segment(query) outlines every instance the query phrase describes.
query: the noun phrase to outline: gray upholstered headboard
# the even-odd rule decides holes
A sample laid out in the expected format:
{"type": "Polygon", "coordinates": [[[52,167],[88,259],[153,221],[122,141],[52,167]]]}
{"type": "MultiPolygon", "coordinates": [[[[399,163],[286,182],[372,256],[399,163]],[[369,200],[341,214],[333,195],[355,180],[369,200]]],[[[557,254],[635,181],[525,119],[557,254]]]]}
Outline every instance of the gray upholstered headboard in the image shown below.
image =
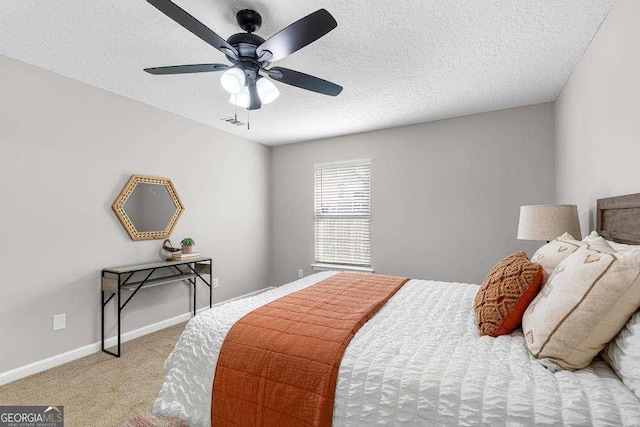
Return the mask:
{"type": "Polygon", "coordinates": [[[601,199],[597,199],[597,216],[596,231],[602,236],[609,240],[621,243],[640,245],[640,193],[601,199]]]}

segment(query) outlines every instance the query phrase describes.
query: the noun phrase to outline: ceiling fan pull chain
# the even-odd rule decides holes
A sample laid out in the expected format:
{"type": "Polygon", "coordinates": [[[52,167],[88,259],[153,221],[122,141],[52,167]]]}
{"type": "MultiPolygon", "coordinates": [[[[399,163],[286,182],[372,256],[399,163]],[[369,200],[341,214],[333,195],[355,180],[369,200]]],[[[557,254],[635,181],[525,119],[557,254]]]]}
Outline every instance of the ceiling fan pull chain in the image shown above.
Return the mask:
{"type": "Polygon", "coordinates": [[[251,110],[247,109],[247,130],[250,130],[250,111],[251,110]]]}
{"type": "Polygon", "coordinates": [[[237,123],[237,107],[236,94],[234,94],[234,119],[237,123]]]}

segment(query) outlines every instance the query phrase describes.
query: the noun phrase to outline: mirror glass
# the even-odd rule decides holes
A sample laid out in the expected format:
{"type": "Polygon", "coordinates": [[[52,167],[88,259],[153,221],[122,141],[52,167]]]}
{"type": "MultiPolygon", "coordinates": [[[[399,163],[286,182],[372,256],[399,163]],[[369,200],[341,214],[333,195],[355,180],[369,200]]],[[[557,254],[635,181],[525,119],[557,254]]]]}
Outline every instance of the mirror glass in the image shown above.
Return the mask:
{"type": "Polygon", "coordinates": [[[170,195],[166,186],[154,184],[139,183],[128,198],[124,206],[125,212],[138,232],[147,232],[164,230],[176,211],[177,207],[170,195]]]}
{"type": "Polygon", "coordinates": [[[169,237],[184,208],[171,181],[167,178],[153,177],[134,174],[123,189],[112,208],[128,233],[133,240],[162,239],[169,237]]]}

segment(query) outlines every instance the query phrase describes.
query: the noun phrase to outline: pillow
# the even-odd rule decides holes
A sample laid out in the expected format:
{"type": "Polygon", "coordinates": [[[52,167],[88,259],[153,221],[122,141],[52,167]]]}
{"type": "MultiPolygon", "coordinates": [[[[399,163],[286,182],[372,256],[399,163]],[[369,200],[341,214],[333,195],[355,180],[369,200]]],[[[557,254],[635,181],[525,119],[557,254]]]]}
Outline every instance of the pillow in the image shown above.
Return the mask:
{"type": "Polygon", "coordinates": [[[597,239],[597,238],[601,237],[596,231],[592,231],[590,234],[583,238],[582,242],[586,242],[597,239]]]}
{"type": "Polygon", "coordinates": [[[593,233],[581,241],[577,241],[569,233],[564,233],[563,235],[548,243],[536,251],[531,261],[542,265],[544,272],[543,284],[546,282],[549,276],[561,261],[570,255],[582,246],[608,253],[612,253],[616,251],[609,245],[605,239],[598,235],[593,233]]]}
{"type": "Polygon", "coordinates": [[[634,392],[637,397],[640,398],[640,312],[636,312],[616,337],[606,347],[602,354],[603,357],[609,364],[627,387],[634,392]]]}
{"type": "Polygon", "coordinates": [[[530,261],[523,251],[506,258],[496,265],[487,276],[475,297],[474,305],[478,327],[481,335],[489,335],[493,337],[508,334],[520,326],[523,314],[527,307],[537,294],[542,283],[543,272],[541,266],[530,261]]]}
{"type": "Polygon", "coordinates": [[[581,242],[576,240],[568,233],[564,233],[563,235],[546,244],[536,251],[530,261],[541,265],[543,269],[543,282],[544,284],[548,278],[560,262],[577,250],[580,246],[581,242]]]}
{"type": "MultiPolygon", "coordinates": [[[[640,312],[636,312],[626,324],[625,326],[613,340],[608,343],[602,353],[603,359],[608,363],[629,389],[633,391],[638,398],[640,398],[640,312]]],[[[606,241],[608,245],[617,252],[627,253],[640,250],[640,246],[617,243],[612,241],[606,241]]],[[[601,237],[594,231],[582,241],[591,241],[601,237]]]]}
{"type": "Polygon", "coordinates": [[[585,246],[576,251],[560,263],[524,314],[522,323],[528,349],[536,358],[545,359],[566,369],[579,369],[585,367],[624,326],[627,321],[640,305],[640,252],[633,252],[625,254],[596,251],[585,246]]]}
{"type": "Polygon", "coordinates": [[[591,238],[588,240],[582,240],[581,246],[594,250],[610,254],[615,254],[617,251],[602,237],[599,236],[595,238],[591,238]]]}
{"type": "Polygon", "coordinates": [[[633,245],[623,244],[611,241],[607,241],[607,242],[615,251],[620,252],[627,252],[636,251],[640,250],[640,246],[636,245],[633,245]]]}
{"type": "Polygon", "coordinates": [[[640,250],[640,245],[632,245],[619,243],[602,238],[595,230],[591,234],[583,239],[583,242],[592,242],[601,239],[605,241],[610,248],[617,252],[626,252],[640,250]]]}

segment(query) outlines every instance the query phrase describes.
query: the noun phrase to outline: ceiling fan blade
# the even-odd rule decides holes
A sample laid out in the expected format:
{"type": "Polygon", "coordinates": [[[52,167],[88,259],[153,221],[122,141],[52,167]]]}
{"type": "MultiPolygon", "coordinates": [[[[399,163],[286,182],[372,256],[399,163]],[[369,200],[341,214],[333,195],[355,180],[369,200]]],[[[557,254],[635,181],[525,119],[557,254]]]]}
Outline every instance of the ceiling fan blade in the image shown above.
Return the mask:
{"type": "Polygon", "coordinates": [[[341,86],[325,80],[304,73],[289,69],[280,67],[274,67],[267,71],[270,77],[271,77],[277,81],[297,87],[322,94],[333,96],[340,94],[343,89],[341,86]]]}
{"type": "Polygon", "coordinates": [[[250,104],[248,108],[248,110],[256,110],[261,108],[261,100],[257,91],[256,82],[248,83],[248,87],[250,95],[250,104]]]}
{"type": "Polygon", "coordinates": [[[237,56],[237,51],[222,38],[202,23],[171,1],[169,0],[146,0],[152,5],[167,16],[204,41],[226,54],[230,54],[237,56]]]}
{"type": "Polygon", "coordinates": [[[257,48],[256,52],[258,56],[269,62],[275,62],[297,51],[325,35],[332,30],[337,27],[337,23],[331,14],[323,8],[295,22],[274,35],[257,48]]]}
{"type": "Polygon", "coordinates": [[[229,68],[229,66],[224,64],[194,64],[190,65],[182,65],[158,67],[146,68],[143,70],[149,74],[158,75],[183,74],[197,73],[210,72],[223,71],[229,68]]]}

